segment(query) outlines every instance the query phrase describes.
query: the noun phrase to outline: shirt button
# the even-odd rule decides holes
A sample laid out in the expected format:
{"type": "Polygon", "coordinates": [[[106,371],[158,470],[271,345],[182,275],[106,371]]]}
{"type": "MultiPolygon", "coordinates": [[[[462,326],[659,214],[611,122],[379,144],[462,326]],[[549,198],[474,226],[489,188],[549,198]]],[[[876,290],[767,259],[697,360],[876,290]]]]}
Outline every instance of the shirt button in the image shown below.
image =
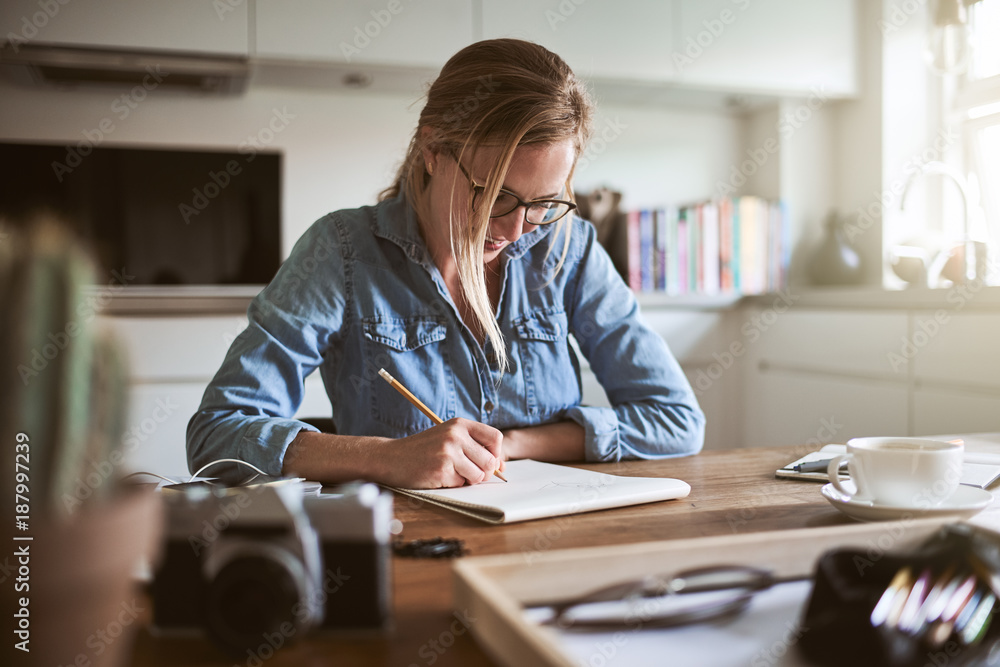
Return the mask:
{"type": "Polygon", "coordinates": [[[491,413],[494,409],[494,405],[492,401],[487,401],[484,406],[484,408],[487,413],[491,413]]]}

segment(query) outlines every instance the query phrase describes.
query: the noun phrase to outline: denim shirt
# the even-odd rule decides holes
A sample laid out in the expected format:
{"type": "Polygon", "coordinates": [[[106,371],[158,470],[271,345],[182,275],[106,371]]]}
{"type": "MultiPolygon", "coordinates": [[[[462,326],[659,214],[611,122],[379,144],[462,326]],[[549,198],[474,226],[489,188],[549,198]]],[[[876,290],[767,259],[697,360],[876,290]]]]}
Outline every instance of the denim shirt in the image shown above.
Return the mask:
{"type": "Polygon", "coordinates": [[[248,307],[249,326],[234,341],[187,428],[187,456],[192,470],[220,458],[239,458],[271,474],[280,474],[286,449],[300,430],[317,430],[293,417],[303,398],[305,378],[318,368],[330,400],[336,433],[400,438],[429,428],[433,423],[377,374],[383,367],[444,420],[461,416],[503,429],[572,420],[584,427],[587,461],[680,456],[701,450],[705,420],[689,384],[663,339],[644,324],[634,297],[599,244],[592,224],[573,217],[571,239],[563,268],[554,272],[566,238],[551,225],[525,234],[504,250],[497,320],[506,340],[509,370],[501,376],[488,345],[482,346],[463,322],[421,236],[414,210],[402,196],[371,206],[331,213],[313,224],[299,240],[271,282],[248,307]],[[582,406],[579,363],[567,337],[572,334],[614,407],[582,406]]]}

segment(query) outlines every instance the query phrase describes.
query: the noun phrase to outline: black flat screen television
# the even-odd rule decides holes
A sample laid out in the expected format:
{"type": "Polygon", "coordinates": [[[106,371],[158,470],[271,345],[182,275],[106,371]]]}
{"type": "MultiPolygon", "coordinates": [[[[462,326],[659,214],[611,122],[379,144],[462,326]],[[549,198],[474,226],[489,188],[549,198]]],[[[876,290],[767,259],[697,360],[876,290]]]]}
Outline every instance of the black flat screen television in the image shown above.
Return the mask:
{"type": "Polygon", "coordinates": [[[50,210],[73,228],[92,251],[106,277],[120,271],[129,277],[129,286],[170,285],[262,285],[270,281],[280,265],[281,221],[281,153],[274,152],[177,150],[141,147],[104,147],[83,143],[76,145],[0,142],[0,216],[14,222],[30,219],[36,210],[50,210]]]}

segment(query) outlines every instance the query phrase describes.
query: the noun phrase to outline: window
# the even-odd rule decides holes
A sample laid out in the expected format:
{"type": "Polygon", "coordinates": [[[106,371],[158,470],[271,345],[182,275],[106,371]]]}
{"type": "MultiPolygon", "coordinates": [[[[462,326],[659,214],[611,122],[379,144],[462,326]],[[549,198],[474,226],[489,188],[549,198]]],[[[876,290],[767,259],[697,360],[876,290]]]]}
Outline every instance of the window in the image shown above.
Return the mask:
{"type": "MultiPolygon", "coordinates": [[[[969,22],[972,51],[968,67],[953,96],[952,109],[955,120],[962,125],[962,163],[970,181],[974,193],[978,192],[979,200],[982,210],[980,219],[974,221],[979,233],[988,235],[994,253],[994,265],[1000,244],[1000,164],[1000,38],[1000,0],[980,0],[969,7],[969,22]]],[[[994,267],[992,284],[996,284],[999,277],[994,267]]]]}

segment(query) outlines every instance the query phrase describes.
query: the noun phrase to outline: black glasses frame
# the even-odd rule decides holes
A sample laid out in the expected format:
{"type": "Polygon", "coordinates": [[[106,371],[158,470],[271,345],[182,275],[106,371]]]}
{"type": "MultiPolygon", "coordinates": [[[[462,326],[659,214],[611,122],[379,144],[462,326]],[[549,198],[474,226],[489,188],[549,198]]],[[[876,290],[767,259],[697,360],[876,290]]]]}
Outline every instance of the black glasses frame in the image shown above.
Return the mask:
{"type": "MultiPolygon", "coordinates": [[[[491,209],[496,205],[495,201],[491,207],[490,218],[496,218],[505,216],[520,207],[524,207],[524,223],[536,226],[542,226],[551,224],[561,219],[578,207],[574,202],[556,199],[540,199],[528,201],[523,200],[516,194],[504,188],[500,188],[499,192],[513,198],[516,203],[508,209],[501,212],[496,212],[491,209]],[[528,214],[530,207],[538,204],[555,204],[567,206],[567,210],[556,217],[549,219],[544,219],[540,222],[533,222],[528,219],[528,214]]],[[[474,210],[477,206],[478,202],[485,190],[485,186],[478,184],[462,164],[454,152],[449,151],[459,168],[470,184],[473,190],[472,205],[474,210]]]]}
{"type": "Polygon", "coordinates": [[[675,627],[730,617],[745,610],[757,593],[768,589],[779,582],[770,571],[744,566],[728,566],[724,565],[693,569],[677,573],[666,579],[651,577],[609,586],[587,593],[575,599],[552,604],[553,616],[549,623],[564,629],[591,630],[638,626],[650,628],[675,627]],[[616,619],[574,619],[568,614],[571,610],[584,605],[600,602],[637,600],[706,592],[728,592],[728,596],[706,604],[692,604],[684,610],[661,616],[626,615],[616,619]]]}

